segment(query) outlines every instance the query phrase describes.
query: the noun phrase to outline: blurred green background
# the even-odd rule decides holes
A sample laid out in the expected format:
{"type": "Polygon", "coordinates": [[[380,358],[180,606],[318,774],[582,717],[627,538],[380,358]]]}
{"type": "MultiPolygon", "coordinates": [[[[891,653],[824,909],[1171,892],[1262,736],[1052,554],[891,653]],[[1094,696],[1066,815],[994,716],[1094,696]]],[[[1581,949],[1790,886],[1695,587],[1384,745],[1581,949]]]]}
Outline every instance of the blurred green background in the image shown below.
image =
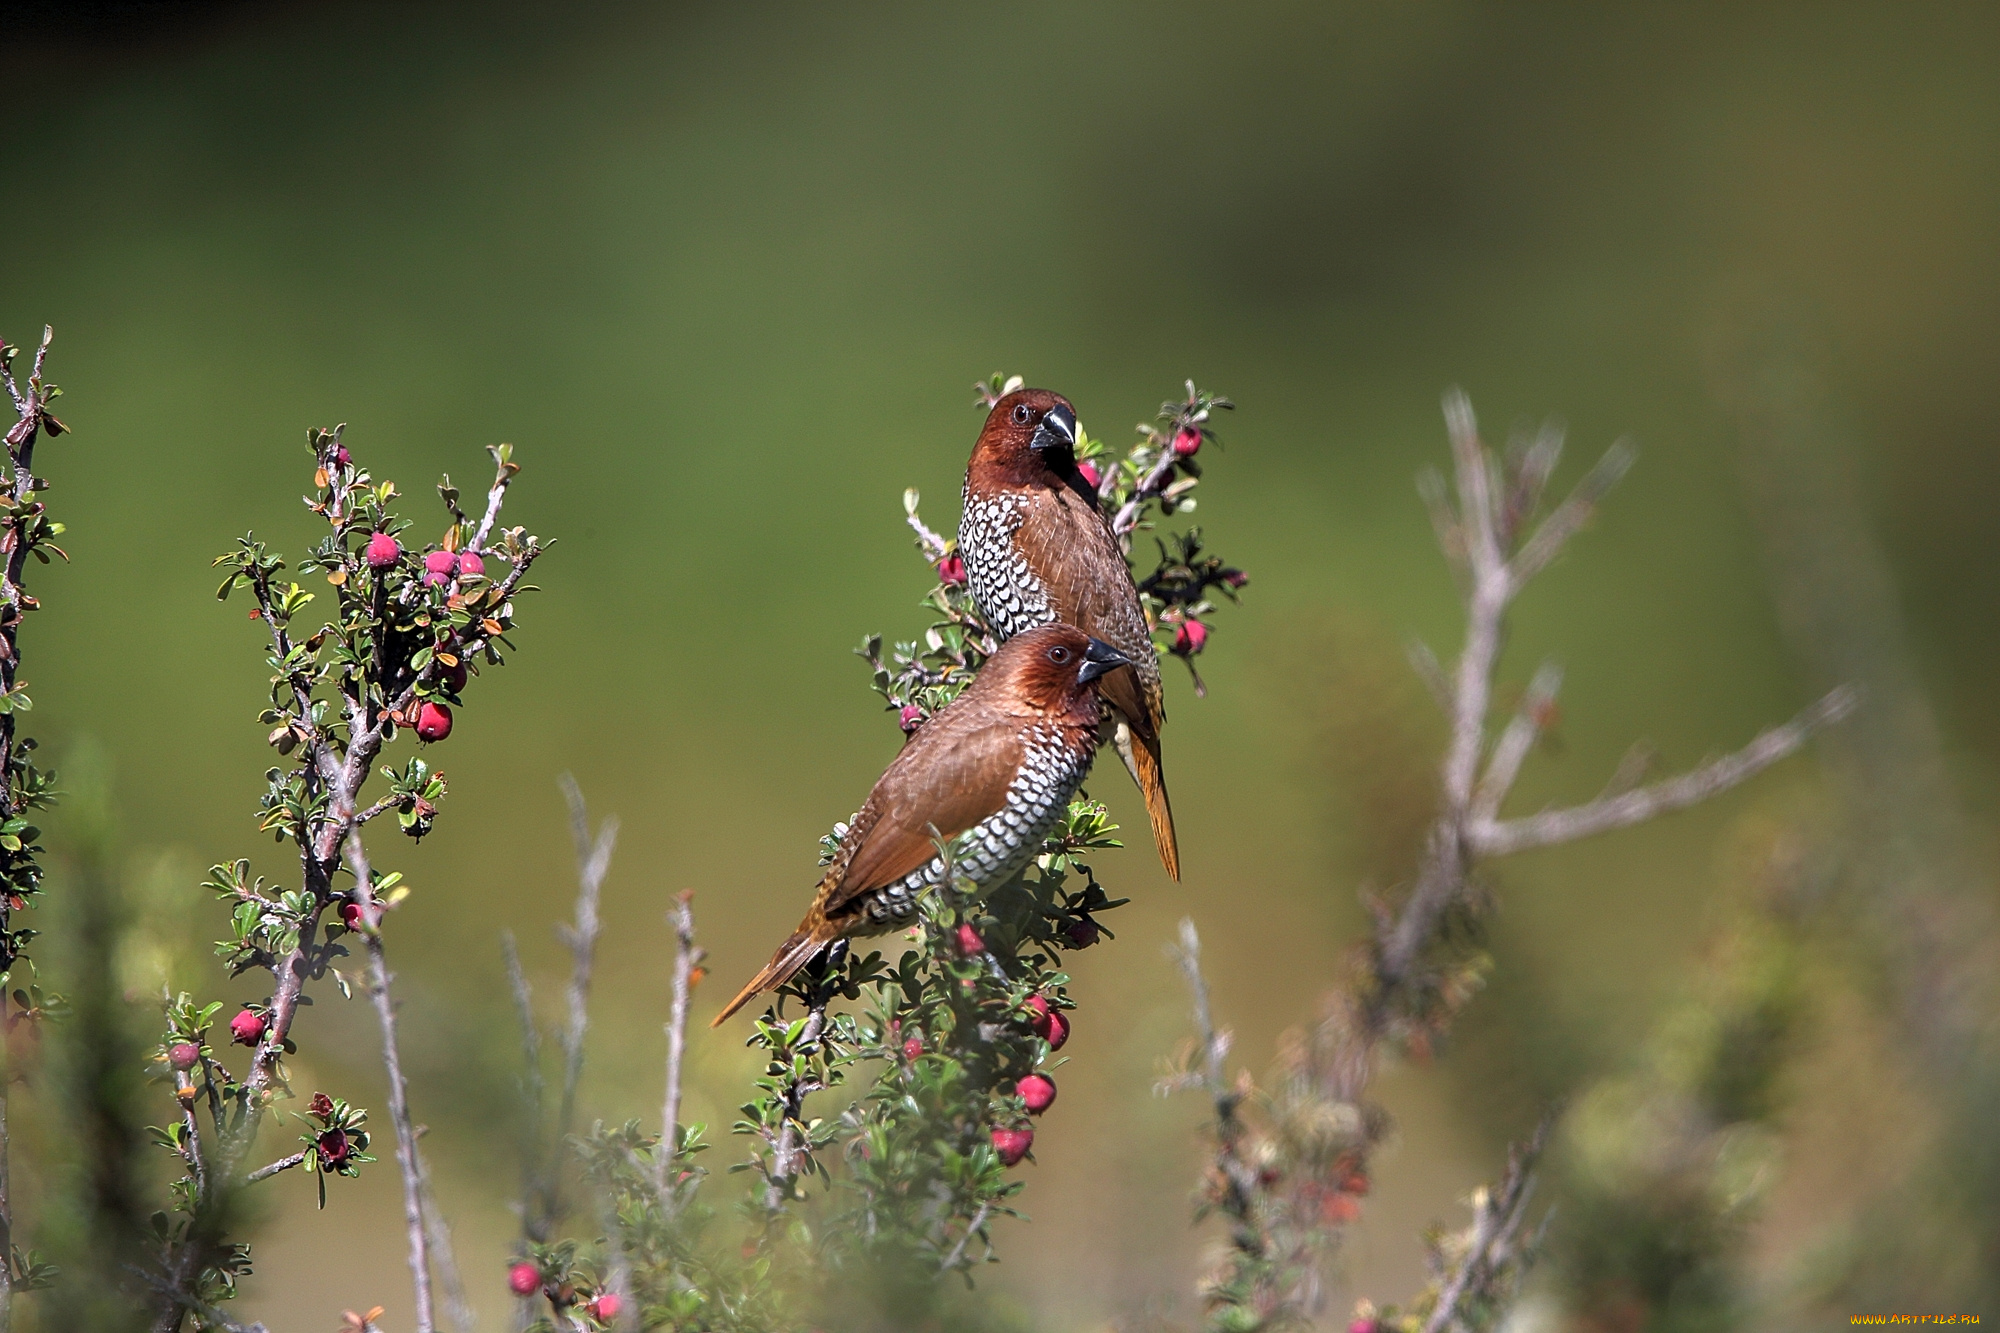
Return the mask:
{"type": "MultiPolygon", "coordinates": [[[[355,454],[412,495],[422,530],[438,473],[475,485],[490,441],[513,440],[525,467],[508,513],[558,545],[539,567],[515,662],[482,682],[437,761],[452,789],[434,837],[376,853],[418,887],[391,925],[416,1102],[479,1307],[501,1328],[514,1166],[504,1129],[514,1047],[496,934],[515,930],[544,1000],[555,1001],[573,873],[556,774],[573,771],[597,812],[622,816],[585,1097],[589,1114],[658,1114],[669,894],[690,886],[717,978],[700,995],[703,1022],[801,910],[820,833],[850,811],[899,742],[849,651],[866,631],[913,636],[929,577],[901,524],[900,492],[918,485],[933,525],[954,523],[976,377],[1002,369],[1068,393],[1092,433],[1120,441],[1189,375],[1235,398],[1197,515],[1214,547],[1253,576],[1244,607],[1217,618],[1202,701],[1171,671],[1168,753],[1187,875],[1173,886],[1144,846],[1143,810],[1115,765],[1094,785],[1135,836],[1101,871],[1135,902],[1111,920],[1118,942],[1079,958],[1077,1035],[1023,1205],[983,1283],[1048,1329],[1088,1329],[1190,1305],[1204,1235],[1187,1224],[1200,1107],[1153,1097],[1151,1077],[1186,1029],[1184,995],[1160,946],[1192,914],[1241,1060],[1259,1069],[1364,927],[1356,890],[1404,872],[1440,728],[1401,656],[1409,636],[1455,651],[1458,607],[1410,480],[1445,454],[1438,392],[1464,384],[1492,434],[1556,412],[1572,431],[1567,477],[1621,433],[1640,443],[1640,467],[1519,610],[1508,677],[1555,653],[1569,668],[1560,744],[1532,762],[1517,804],[1589,797],[1639,737],[1675,769],[1740,743],[1824,683],[1771,578],[1770,497],[1818,493],[1758,477],[1737,385],[1771,326],[1821,393],[1800,457],[1823,462],[1854,502],[1791,515],[1796,530],[1840,533],[1887,578],[1869,627],[1930,709],[1975,848],[1994,814],[2000,289],[2000,16],[1959,6],[1380,4],[195,6],[30,30],[11,46],[1,332],[21,343],[50,321],[71,436],[40,453],[75,564],[34,575],[45,606],[23,636],[37,733],[59,756],[91,743],[110,772],[120,843],[152,921],[125,980],[143,1002],[161,968],[233,1002],[262,992],[218,982],[203,945],[223,928],[198,872],[241,853],[288,872],[251,817],[268,753],[254,719],[267,670],[240,604],[217,605],[208,559],[248,527],[294,555],[306,542],[304,430],[345,420],[355,454]]],[[[1344,1264],[1342,1295],[1397,1299],[1422,1282],[1421,1225],[1448,1219],[1542,1102],[1626,1069],[1744,891],[1744,842],[1830,799],[1810,757],[1692,814],[1499,869],[1495,987],[1436,1065],[1393,1070],[1383,1088],[1402,1128],[1344,1264]]],[[[1858,1180],[1923,1094],[1896,1089],[1894,982],[1831,1003],[1797,1062],[1789,1172],[1745,1245],[1768,1275],[1868,1204],[1858,1180]]],[[[341,1307],[407,1309],[394,1166],[386,1155],[319,1214],[309,1181],[282,1178],[243,1314],[330,1328],[341,1307]]],[[[302,1020],[298,1083],[381,1107],[372,1018],[326,992],[302,1020]]],[[[749,1073],[738,1032],[696,1039],[692,1112],[726,1127],[749,1073]]]]}

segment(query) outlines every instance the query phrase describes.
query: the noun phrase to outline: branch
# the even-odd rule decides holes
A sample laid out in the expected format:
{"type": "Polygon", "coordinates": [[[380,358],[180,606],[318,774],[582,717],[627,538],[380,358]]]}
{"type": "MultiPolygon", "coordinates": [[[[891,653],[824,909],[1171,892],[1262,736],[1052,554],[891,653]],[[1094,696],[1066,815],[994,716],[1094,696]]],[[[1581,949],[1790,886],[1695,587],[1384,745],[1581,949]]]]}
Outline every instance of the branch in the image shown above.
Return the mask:
{"type": "Polygon", "coordinates": [[[487,507],[469,549],[475,552],[483,550],[503,504],[505,491],[520,468],[510,460],[511,445],[501,445],[489,448],[496,461],[496,476],[489,490],[487,507]]]}
{"type": "Polygon", "coordinates": [[[394,1005],[388,992],[392,978],[387,968],[381,932],[375,921],[372,872],[359,833],[351,833],[345,841],[345,855],[361,898],[368,963],[368,990],[382,1031],[389,1104],[403,1186],[404,1215],[415,1296],[415,1320],[418,1333],[435,1333],[428,1235],[426,1231],[422,1195],[423,1177],[415,1131],[407,1104],[407,1084],[400,1066],[394,1005]]]}
{"type": "Polygon", "coordinates": [[[1636,459],[1636,449],[1626,440],[1615,443],[1561,504],[1542,523],[1514,557],[1509,568],[1510,579],[1516,588],[1524,584],[1553,560],[1570,537],[1586,522],[1602,499],[1622,478],[1636,459]]]}
{"type": "Polygon", "coordinates": [[[423,1207],[425,1229],[438,1282],[443,1291],[445,1308],[457,1333],[472,1333],[476,1325],[476,1312],[470,1304],[456,1261],[449,1224],[438,1205],[426,1162],[420,1155],[417,1160],[420,1203],[423,1207]]]}
{"type": "Polygon", "coordinates": [[[245,1184],[253,1184],[304,1164],[308,1155],[306,1151],[301,1151],[271,1163],[248,1174],[245,1178],[245,1184]]]}
{"type": "Polygon", "coordinates": [[[913,487],[905,490],[904,500],[907,522],[917,536],[922,553],[926,560],[934,564],[944,558],[948,548],[947,540],[928,527],[921,519],[918,513],[920,498],[918,490],[913,487]]]}
{"type": "Polygon", "coordinates": [[[672,1003],[666,1031],[668,1046],[661,1150],[656,1159],[657,1171],[656,1189],[664,1208],[670,1209],[673,1168],[679,1152],[679,1120],[687,1020],[694,970],[705,953],[694,944],[694,920],[691,908],[692,890],[684,890],[667,916],[676,934],[677,950],[672,976],[672,1003]]]}
{"type": "Polygon", "coordinates": [[[511,931],[501,932],[503,954],[522,1035],[524,1054],[523,1093],[528,1131],[524,1137],[523,1192],[521,1206],[524,1234],[528,1240],[539,1243],[548,1241],[546,1195],[541,1174],[540,1149],[544,1124],[545,1082],[542,1071],[540,1033],[533,1014],[531,994],[511,931]],[[540,1215],[535,1211],[538,1194],[544,1199],[540,1215]]]}
{"type": "MultiPolygon", "coordinates": [[[[764,1212],[774,1219],[791,1196],[794,1180],[800,1171],[799,1160],[805,1150],[801,1140],[803,1105],[807,1096],[824,1089],[819,1082],[797,1075],[801,1064],[795,1057],[789,1060],[795,1072],[787,1079],[784,1097],[784,1112],[778,1138],[774,1144],[764,1201],[764,1212]]],[[[796,1041],[787,1044],[788,1054],[810,1049],[817,1044],[824,1027],[827,1006],[832,996],[832,988],[815,986],[806,1020],[796,1041]]]]}
{"type": "Polygon", "coordinates": [[[1479,855],[1496,856],[1573,841],[1599,833],[1638,824],[1665,813],[1691,806],[1730,788],[1800,749],[1813,733],[1851,714],[1859,699],[1857,690],[1845,686],[1835,689],[1786,724],[1766,730],[1742,749],[1682,776],[1578,806],[1505,821],[1479,818],[1466,827],[1468,840],[1479,855]]]}
{"type": "Polygon", "coordinates": [[[1544,1150],[1557,1116],[1553,1111],[1542,1118],[1529,1142],[1510,1147],[1508,1168],[1496,1190],[1481,1189],[1474,1195],[1475,1218],[1467,1248],[1425,1323],[1423,1333],[1446,1333],[1467,1327],[1460,1317],[1461,1309],[1469,1300],[1483,1295],[1489,1299],[1509,1294],[1492,1290],[1497,1281],[1510,1278],[1509,1289],[1518,1282],[1529,1256],[1515,1245],[1537,1182],[1533,1170],[1544,1150]]]}
{"type": "Polygon", "coordinates": [[[1491,820],[1516,780],[1521,765],[1541,730],[1562,681],[1562,669],[1552,662],[1543,664],[1532,680],[1511,722],[1494,748],[1473,800],[1472,813],[1475,819],[1491,820]]]}
{"type": "Polygon", "coordinates": [[[1182,919],[1179,946],[1168,949],[1188,983],[1192,999],[1201,1065],[1200,1082],[1214,1105],[1217,1146],[1217,1167],[1225,1186],[1219,1205],[1232,1222],[1232,1242],[1240,1253],[1255,1258],[1263,1258],[1269,1247],[1255,1211],[1256,1174],[1239,1150],[1246,1128],[1238,1114],[1243,1094],[1227,1082],[1225,1063],[1231,1043],[1231,1034],[1214,1026],[1208,987],[1200,968],[1200,940],[1192,918],[1182,919]]]}
{"type": "Polygon", "coordinates": [[[556,1132],[558,1160],[569,1131],[582,1064],[588,1024],[587,1004],[593,968],[595,945],[600,929],[598,906],[602,884],[608,872],[618,830],[616,815],[603,821],[594,840],[590,834],[584,798],[573,779],[566,773],[560,782],[570,811],[572,832],[578,860],[579,889],[573,925],[558,928],[558,936],[572,951],[573,967],[567,994],[568,1026],[561,1040],[566,1060],[556,1132]]]}
{"type": "Polygon", "coordinates": [[[986,1222],[990,1215],[992,1207],[991,1203],[982,1203],[968,1224],[967,1228],[941,1265],[941,1271],[948,1272],[956,1268],[962,1258],[967,1244],[986,1222]]]}

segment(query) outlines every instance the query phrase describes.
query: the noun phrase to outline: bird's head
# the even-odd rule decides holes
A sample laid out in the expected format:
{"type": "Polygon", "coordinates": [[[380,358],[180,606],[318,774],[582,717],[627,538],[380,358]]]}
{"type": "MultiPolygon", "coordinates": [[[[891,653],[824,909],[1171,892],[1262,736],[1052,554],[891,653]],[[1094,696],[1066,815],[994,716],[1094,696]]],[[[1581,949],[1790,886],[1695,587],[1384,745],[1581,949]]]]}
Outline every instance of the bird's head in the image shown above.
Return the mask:
{"type": "Polygon", "coordinates": [[[1061,395],[1044,389],[1020,389],[1005,395],[993,405],[972,455],[972,472],[1001,484],[1018,485],[1051,475],[1065,482],[1076,472],[1074,451],[1078,436],[1078,421],[1073,406],[1061,395]]]}
{"type": "Polygon", "coordinates": [[[979,675],[981,685],[992,679],[994,686],[1035,711],[1054,714],[1077,713],[1094,725],[1099,709],[1096,683],[1108,673],[1129,664],[1129,659],[1115,648],[1071,626],[1057,624],[1026,631],[1005,643],[979,675]]]}

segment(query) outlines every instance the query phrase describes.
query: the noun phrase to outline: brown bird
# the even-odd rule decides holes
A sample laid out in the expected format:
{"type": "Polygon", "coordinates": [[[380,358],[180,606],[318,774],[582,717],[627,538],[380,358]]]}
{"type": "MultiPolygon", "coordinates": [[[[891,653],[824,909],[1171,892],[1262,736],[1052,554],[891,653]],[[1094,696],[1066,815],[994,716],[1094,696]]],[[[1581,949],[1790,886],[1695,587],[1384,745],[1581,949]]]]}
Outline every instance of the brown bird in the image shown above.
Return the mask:
{"type": "Polygon", "coordinates": [[[1078,420],[1068,400],[1047,390],[1023,389],[1002,396],[990,411],[968,464],[958,542],[972,596],[989,625],[1004,638],[1055,622],[1073,625],[1120,651],[1130,666],[1106,676],[1099,688],[1112,709],[1113,743],[1143,795],[1159,855],[1170,877],[1179,878],[1177,841],[1162,767],[1159,732],[1166,719],[1161,674],[1145,615],[1120,545],[1074,457],[1078,420]]]}
{"type": "Polygon", "coordinates": [[[960,696],[920,726],[893,761],[849,825],[805,919],[765,966],[713,1021],[718,1026],[758,993],[780,986],[836,939],[887,932],[907,922],[921,893],[943,881],[946,869],[934,843],[973,833],[955,868],[982,890],[1005,883],[1037,854],[1088,770],[1097,746],[1102,708],[1098,692],[1104,677],[1129,661],[1116,649],[1065,624],[1017,636],[1005,643],[960,696]]]}

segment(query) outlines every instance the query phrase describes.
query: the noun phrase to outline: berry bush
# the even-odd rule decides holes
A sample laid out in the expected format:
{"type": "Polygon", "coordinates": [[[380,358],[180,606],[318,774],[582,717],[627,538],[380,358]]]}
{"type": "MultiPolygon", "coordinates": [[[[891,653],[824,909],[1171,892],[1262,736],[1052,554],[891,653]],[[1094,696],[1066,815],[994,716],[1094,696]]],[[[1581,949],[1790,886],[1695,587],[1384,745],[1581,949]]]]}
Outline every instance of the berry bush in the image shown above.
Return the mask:
{"type": "MultiPolygon", "coordinates": [[[[940,840],[946,885],[923,900],[914,925],[865,949],[837,942],[745,1023],[760,1069],[729,1135],[742,1154],[713,1182],[710,1129],[679,1114],[689,1012],[703,969],[689,893],[669,913],[676,937],[665,1101],[658,1116],[576,1124],[602,890],[615,846],[615,821],[592,830],[573,783],[568,786],[580,870],[565,1024],[553,1034],[562,1070],[551,1098],[528,980],[504,941],[523,1038],[525,1143],[520,1242],[490,1270],[516,1299],[514,1326],[540,1333],[981,1326],[961,1297],[1005,1237],[1039,1133],[1061,1133],[1058,1086],[1075,1015],[1073,956],[1114,938],[1099,868],[1119,845],[1106,808],[1081,790],[1029,867],[983,894],[951,870],[965,844],[940,840]]],[[[387,945],[411,884],[376,863],[388,825],[414,840],[431,832],[448,788],[435,762],[478,678],[514,652],[515,606],[546,543],[499,520],[518,467],[507,444],[492,447],[493,479],[470,511],[448,477],[436,487],[443,512],[425,529],[400,515],[397,488],[357,463],[338,429],[310,431],[306,507],[322,532],[294,566],[248,534],[222,556],[221,601],[242,594],[268,668],[269,702],[257,722],[275,755],[256,814],[288,868],[261,872],[247,858],[214,866],[204,886],[224,907],[219,965],[261,990],[248,1004],[170,994],[147,1067],[171,1179],[138,1253],[116,1270],[133,1328],[244,1331],[227,1307],[252,1269],[243,1194],[278,1177],[311,1176],[320,1208],[374,1161],[377,1132],[394,1145],[419,1333],[476,1325],[419,1144],[400,1056],[387,945]],[[380,1121],[334,1092],[294,1090],[289,1071],[313,987],[366,994],[379,1023],[389,1103],[380,1121]],[[294,1150],[254,1161],[260,1130],[294,1121],[294,1150]]],[[[1452,725],[1418,877],[1397,900],[1374,902],[1376,924],[1310,1024],[1261,1083],[1227,1068],[1230,1034],[1216,1022],[1191,921],[1177,951],[1195,999],[1196,1032],[1163,1087],[1202,1091],[1212,1108],[1196,1213],[1224,1223],[1217,1261],[1202,1285],[1207,1326],[1220,1333],[1312,1327],[1326,1314],[1326,1264],[1372,1192],[1371,1161],[1390,1127],[1369,1086],[1385,1060],[1424,1057],[1478,990],[1488,965],[1470,928],[1490,903],[1474,877],[1483,861],[1634,824],[1722,791],[1797,749],[1853,704],[1842,690],[1732,755],[1650,786],[1633,773],[1590,804],[1508,819],[1501,806],[1553,711],[1559,674],[1545,666],[1495,735],[1487,726],[1508,605],[1582,525],[1630,460],[1616,448],[1565,501],[1543,506],[1561,441],[1548,432],[1495,454],[1478,438],[1468,403],[1447,398],[1456,484],[1425,483],[1441,543],[1466,594],[1466,642],[1449,677],[1427,650],[1414,657],[1452,725]]],[[[1079,431],[1078,462],[1127,554],[1156,645],[1195,671],[1219,609],[1249,582],[1186,525],[1226,400],[1189,383],[1122,449],[1079,431]]],[[[24,378],[0,342],[0,369],[16,410],[0,497],[0,972],[14,985],[35,932],[16,920],[42,893],[39,832],[27,819],[54,795],[15,722],[31,706],[18,677],[26,559],[61,555],[32,465],[36,440],[68,429],[49,412],[46,333],[24,378]]],[[[1414,1299],[1354,1309],[1350,1333],[1473,1333],[1503,1320],[1540,1245],[1529,1199],[1554,1114],[1515,1150],[1500,1181],[1475,1195],[1470,1225],[1426,1236],[1434,1278],[1414,1299]]],[[[872,690],[906,737],[952,700],[999,647],[971,600],[956,544],[927,526],[914,489],[903,508],[931,581],[917,638],[860,643],[872,690]]],[[[62,1280],[34,1251],[17,1248],[5,1174],[7,1070],[0,1070],[0,1330],[7,1333],[14,1295],[62,1280]]],[[[8,1038],[66,1012],[62,998],[26,983],[0,999],[8,1038]]],[[[379,1331],[380,1307],[344,1314],[347,1333],[379,1331]]],[[[976,388],[987,407],[1021,382],[996,375],[976,388]]],[[[848,829],[836,824],[819,849],[829,863],[848,829]]]]}

